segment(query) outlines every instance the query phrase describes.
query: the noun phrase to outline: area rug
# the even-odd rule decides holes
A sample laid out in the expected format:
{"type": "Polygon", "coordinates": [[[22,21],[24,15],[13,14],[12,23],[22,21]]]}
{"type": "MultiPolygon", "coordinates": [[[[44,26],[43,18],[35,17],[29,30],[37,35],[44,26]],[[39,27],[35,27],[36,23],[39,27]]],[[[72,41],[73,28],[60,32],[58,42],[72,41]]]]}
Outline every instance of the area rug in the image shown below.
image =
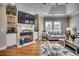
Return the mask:
{"type": "Polygon", "coordinates": [[[76,55],[63,46],[59,44],[52,44],[49,42],[43,42],[41,45],[41,56],[76,56],[76,55]]]}

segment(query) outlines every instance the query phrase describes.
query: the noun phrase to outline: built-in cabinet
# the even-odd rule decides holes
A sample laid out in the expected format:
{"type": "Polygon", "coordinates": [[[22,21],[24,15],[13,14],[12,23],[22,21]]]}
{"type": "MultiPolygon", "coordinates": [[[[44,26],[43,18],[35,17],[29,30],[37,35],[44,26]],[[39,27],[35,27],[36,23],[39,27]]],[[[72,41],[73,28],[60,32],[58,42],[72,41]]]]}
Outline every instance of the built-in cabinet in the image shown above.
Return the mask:
{"type": "Polygon", "coordinates": [[[5,48],[10,47],[16,45],[16,36],[17,32],[16,34],[17,30],[17,7],[13,5],[9,4],[0,4],[0,50],[3,49],[7,49],[5,48]]]}
{"type": "Polygon", "coordinates": [[[16,45],[16,33],[11,33],[7,34],[7,47],[13,46],[16,45]]]}
{"type": "Polygon", "coordinates": [[[17,7],[13,5],[9,4],[8,3],[6,7],[6,11],[7,23],[7,30],[6,34],[7,40],[7,47],[9,47],[13,46],[17,44],[16,42],[16,38],[17,34],[16,36],[17,32],[17,7]]]}

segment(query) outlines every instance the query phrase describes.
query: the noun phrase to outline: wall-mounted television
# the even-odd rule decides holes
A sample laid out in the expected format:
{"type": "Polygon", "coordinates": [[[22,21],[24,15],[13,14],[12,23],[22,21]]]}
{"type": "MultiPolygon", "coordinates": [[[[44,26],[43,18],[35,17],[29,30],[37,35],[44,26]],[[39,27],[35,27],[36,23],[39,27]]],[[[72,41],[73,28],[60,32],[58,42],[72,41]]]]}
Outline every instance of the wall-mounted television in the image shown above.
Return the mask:
{"type": "Polygon", "coordinates": [[[29,24],[34,24],[35,22],[35,16],[21,11],[19,11],[18,14],[18,23],[29,24]]]}

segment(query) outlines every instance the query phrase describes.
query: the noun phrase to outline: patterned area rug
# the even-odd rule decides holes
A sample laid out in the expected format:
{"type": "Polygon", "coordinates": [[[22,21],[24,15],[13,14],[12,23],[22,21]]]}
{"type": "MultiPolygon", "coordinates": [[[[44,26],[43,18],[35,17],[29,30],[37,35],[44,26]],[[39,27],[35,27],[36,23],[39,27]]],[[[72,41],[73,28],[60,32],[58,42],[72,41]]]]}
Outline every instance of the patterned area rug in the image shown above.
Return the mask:
{"type": "Polygon", "coordinates": [[[41,56],[76,56],[76,55],[67,49],[63,46],[59,44],[50,44],[50,42],[46,41],[48,42],[43,42],[41,45],[41,56]]]}

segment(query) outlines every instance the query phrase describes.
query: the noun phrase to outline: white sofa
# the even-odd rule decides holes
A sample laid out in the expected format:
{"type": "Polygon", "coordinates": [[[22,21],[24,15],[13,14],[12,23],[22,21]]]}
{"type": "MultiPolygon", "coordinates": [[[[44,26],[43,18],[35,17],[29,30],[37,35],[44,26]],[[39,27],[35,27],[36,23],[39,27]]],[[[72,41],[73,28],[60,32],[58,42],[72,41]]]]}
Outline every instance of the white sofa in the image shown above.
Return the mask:
{"type": "Polygon", "coordinates": [[[63,38],[65,38],[65,34],[60,32],[55,32],[51,31],[49,32],[45,32],[44,31],[43,36],[46,36],[48,40],[57,40],[61,38],[65,39],[63,38]]]}

